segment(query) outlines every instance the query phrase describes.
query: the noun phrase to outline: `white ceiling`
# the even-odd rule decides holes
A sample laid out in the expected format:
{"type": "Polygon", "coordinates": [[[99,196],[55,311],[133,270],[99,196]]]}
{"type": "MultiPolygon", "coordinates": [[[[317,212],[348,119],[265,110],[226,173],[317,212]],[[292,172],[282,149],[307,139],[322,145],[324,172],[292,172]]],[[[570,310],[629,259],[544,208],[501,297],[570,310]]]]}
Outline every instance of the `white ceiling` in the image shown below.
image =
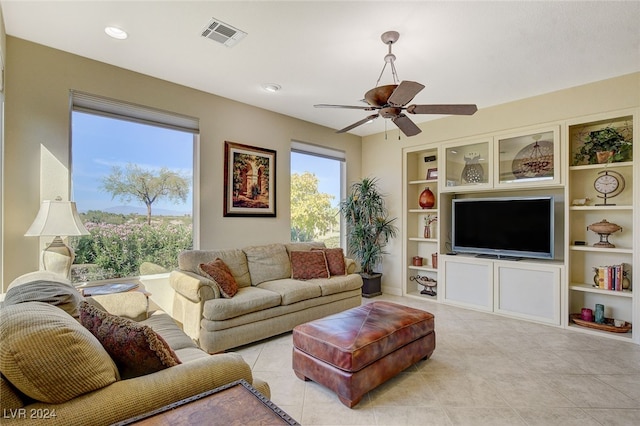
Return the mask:
{"type": "MultiPolygon", "coordinates": [[[[393,46],[399,79],[418,81],[426,86],[411,103],[474,103],[482,108],[625,74],[640,71],[640,1],[539,2],[529,1],[494,2],[420,1],[133,1],[34,1],[1,0],[7,34],[308,121],[340,130],[372,113],[358,110],[313,108],[316,103],[359,105],[366,91],[374,87],[382,69],[387,48],[379,38],[384,31],[398,30],[401,39],[393,46]],[[232,49],[199,36],[212,16],[249,34],[232,49]],[[118,26],[130,34],[126,41],[113,40],[103,33],[106,25],[118,26]],[[283,88],[273,95],[260,89],[262,83],[277,83],[283,88]]],[[[385,120],[381,118],[350,131],[361,136],[384,131],[385,120]]],[[[440,116],[409,115],[417,123],[440,116]]],[[[380,84],[391,84],[390,74],[386,71],[380,84]]]]}

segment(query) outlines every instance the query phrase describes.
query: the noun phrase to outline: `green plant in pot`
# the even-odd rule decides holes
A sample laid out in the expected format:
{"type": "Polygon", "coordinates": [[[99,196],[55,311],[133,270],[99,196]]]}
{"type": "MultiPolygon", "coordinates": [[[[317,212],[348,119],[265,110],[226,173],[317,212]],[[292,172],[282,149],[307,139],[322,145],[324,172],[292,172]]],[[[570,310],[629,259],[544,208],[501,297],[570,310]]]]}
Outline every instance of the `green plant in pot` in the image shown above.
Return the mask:
{"type": "Polygon", "coordinates": [[[377,186],[377,178],[365,178],[352,184],[347,197],[340,204],[339,208],[345,219],[347,227],[347,237],[349,251],[360,264],[360,273],[363,279],[363,297],[372,297],[381,294],[381,273],[375,272],[374,268],[379,265],[385,252],[384,248],[392,237],[397,235],[398,228],[393,224],[396,218],[389,218],[384,199],[377,186]]]}
{"type": "Polygon", "coordinates": [[[587,133],[583,140],[583,144],[574,155],[574,165],[585,164],[596,164],[601,163],[626,161],[631,159],[632,147],[632,142],[627,140],[619,130],[610,126],[587,133]]]}

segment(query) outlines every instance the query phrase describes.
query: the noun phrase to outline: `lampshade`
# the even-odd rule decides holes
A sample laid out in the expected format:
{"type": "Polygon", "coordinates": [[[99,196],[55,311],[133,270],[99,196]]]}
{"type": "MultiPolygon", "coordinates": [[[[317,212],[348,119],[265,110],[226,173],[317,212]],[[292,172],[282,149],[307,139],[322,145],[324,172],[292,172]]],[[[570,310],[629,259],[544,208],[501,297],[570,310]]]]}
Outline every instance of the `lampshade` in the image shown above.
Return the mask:
{"type": "Polygon", "coordinates": [[[75,257],[73,250],[62,241],[61,236],[71,236],[88,235],[89,233],[82,223],[77,211],[75,203],[68,201],[62,201],[59,197],[55,201],[47,200],[42,202],[41,207],[34,221],[24,236],[53,236],[55,237],[49,246],[42,251],[41,266],[45,270],[57,273],[69,279],[70,277],[71,266],[75,257]]]}
{"type": "Polygon", "coordinates": [[[82,223],[77,211],[75,202],[56,200],[45,200],[42,203],[39,211],[34,221],[24,236],[69,236],[88,235],[89,233],[82,223]]]}

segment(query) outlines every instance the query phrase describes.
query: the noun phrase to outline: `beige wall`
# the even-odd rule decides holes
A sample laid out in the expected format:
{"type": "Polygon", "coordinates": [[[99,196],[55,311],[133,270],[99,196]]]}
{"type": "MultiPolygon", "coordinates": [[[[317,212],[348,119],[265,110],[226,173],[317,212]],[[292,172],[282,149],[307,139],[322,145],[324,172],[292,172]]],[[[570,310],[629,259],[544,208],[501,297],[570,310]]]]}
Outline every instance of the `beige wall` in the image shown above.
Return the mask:
{"type": "Polygon", "coordinates": [[[16,276],[37,269],[40,245],[36,238],[23,236],[38,211],[40,200],[58,196],[69,197],[68,169],[69,165],[69,90],[74,89],[162,109],[200,118],[201,141],[200,148],[200,189],[201,248],[225,248],[279,241],[284,242],[290,239],[289,183],[290,179],[289,148],[292,140],[326,146],[346,152],[348,183],[360,177],[361,137],[345,134],[338,135],[330,129],[126,70],[12,37],[7,37],[5,156],[5,231],[2,236],[5,246],[4,259],[3,290],[16,276]],[[277,150],[277,218],[223,218],[223,151],[224,141],[230,141],[277,150]]]}
{"type": "MultiPolygon", "coordinates": [[[[431,121],[420,125],[422,131],[419,135],[409,138],[403,137],[398,141],[398,131],[391,125],[386,140],[384,134],[377,134],[363,138],[362,167],[362,176],[379,176],[381,189],[388,194],[388,203],[391,215],[398,217],[398,227],[402,229],[402,152],[403,148],[493,133],[499,133],[523,127],[540,125],[592,114],[623,109],[640,107],[640,72],[616,78],[576,87],[479,110],[475,115],[466,117],[449,117],[431,121]]],[[[387,247],[390,253],[385,257],[383,283],[383,292],[401,294],[401,283],[402,271],[405,266],[402,260],[402,238],[397,238],[387,247]]]]}

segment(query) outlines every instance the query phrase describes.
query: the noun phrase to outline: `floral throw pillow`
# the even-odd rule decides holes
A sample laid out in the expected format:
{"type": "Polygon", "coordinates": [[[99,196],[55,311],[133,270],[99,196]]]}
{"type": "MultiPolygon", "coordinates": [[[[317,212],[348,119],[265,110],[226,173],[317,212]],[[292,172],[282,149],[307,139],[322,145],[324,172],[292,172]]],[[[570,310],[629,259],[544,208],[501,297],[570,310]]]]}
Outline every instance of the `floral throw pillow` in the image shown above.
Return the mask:
{"type": "Polygon", "coordinates": [[[346,264],[344,258],[344,253],[342,248],[313,248],[310,250],[319,250],[324,251],[327,262],[329,271],[331,276],[338,275],[346,275],[346,264]]]}
{"type": "Polygon", "coordinates": [[[316,278],[329,278],[329,271],[326,258],[324,253],[321,249],[314,251],[292,251],[290,254],[291,259],[292,279],[305,280],[316,278]]]}
{"type": "Polygon", "coordinates": [[[229,268],[220,258],[216,258],[213,262],[199,264],[200,270],[204,276],[209,278],[216,282],[224,298],[232,298],[238,291],[238,285],[229,268]]]}
{"type": "Polygon", "coordinates": [[[181,363],[177,356],[165,340],[148,326],[129,319],[110,314],[99,309],[86,301],[82,301],[79,306],[80,318],[80,323],[97,338],[118,367],[121,378],[125,379],[150,374],[181,363]]]}

